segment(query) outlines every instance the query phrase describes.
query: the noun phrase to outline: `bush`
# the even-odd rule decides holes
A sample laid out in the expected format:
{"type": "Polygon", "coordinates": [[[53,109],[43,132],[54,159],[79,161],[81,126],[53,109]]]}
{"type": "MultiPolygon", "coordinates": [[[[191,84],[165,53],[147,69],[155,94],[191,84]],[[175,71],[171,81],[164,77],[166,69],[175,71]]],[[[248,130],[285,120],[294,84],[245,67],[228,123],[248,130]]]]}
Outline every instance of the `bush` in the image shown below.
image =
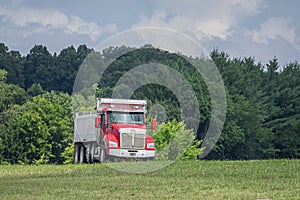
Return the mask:
{"type": "Polygon", "coordinates": [[[185,128],[185,124],[182,122],[178,122],[175,120],[169,122],[163,123],[158,125],[156,131],[151,131],[149,134],[153,136],[156,146],[156,160],[172,160],[179,159],[184,160],[193,159],[197,159],[197,155],[201,154],[202,149],[197,147],[199,147],[201,143],[201,140],[197,140],[193,131],[185,128]]]}
{"type": "Polygon", "coordinates": [[[61,154],[61,155],[64,159],[64,163],[63,161],[64,164],[69,164],[74,162],[74,147],[73,143],[70,143],[61,154]]]}

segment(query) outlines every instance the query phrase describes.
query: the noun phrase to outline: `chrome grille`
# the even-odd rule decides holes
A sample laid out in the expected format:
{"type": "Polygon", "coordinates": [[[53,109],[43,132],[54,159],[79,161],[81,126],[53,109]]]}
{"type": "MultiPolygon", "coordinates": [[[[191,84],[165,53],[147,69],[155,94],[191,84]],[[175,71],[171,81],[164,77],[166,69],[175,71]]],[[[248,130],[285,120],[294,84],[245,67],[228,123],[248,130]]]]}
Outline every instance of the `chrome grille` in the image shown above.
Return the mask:
{"type": "Polygon", "coordinates": [[[137,133],[133,133],[134,132],[130,133],[122,133],[121,136],[121,148],[134,149],[144,149],[145,145],[145,134],[137,133]]]}

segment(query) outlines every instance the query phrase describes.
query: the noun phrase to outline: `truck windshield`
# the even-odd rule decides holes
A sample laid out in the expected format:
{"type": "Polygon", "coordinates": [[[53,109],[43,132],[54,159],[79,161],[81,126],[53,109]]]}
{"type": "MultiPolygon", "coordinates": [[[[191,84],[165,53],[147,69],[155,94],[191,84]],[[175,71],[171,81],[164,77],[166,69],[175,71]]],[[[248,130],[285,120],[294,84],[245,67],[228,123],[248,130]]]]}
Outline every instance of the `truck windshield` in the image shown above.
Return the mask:
{"type": "Polygon", "coordinates": [[[111,123],[119,123],[136,124],[144,124],[144,113],[130,112],[123,112],[113,111],[109,111],[108,114],[108,121],[111,123]]]}

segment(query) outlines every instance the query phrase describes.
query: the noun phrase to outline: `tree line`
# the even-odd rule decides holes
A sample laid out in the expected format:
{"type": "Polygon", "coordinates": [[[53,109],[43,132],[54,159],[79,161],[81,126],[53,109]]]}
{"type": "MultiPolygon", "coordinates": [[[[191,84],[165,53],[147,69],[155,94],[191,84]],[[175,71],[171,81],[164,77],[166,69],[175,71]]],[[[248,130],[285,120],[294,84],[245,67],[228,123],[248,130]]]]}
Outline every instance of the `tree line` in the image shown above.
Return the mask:
{"type": "MultiPolygon", "coordinates": [[[[64,49],[58,54],[51,54],[45,46],[39,45],[34,46],[27,55],[22,55],[17,51],[11,51],[2,43],[0,49],[0,162],[17,163],[64,163],[64,152],[72,143],[73,126],[72,93],[77,73],[80,69],[80,65],[85,64],[85,58],[91,54],[95,55],[93,65],[102,65],[109,63],[108,67],[93,87],[96,93],[85,90],[85,79],[80,80],[76,83],[84,92],[76,96],[75,102],[79,101],[79,107],[74,109],[87,109],[88,105],[82,106],[86,100],[92,100],[96,97],[111,97],[113,89],[119,79],[127,72],[136,66],[154,63],[161,63],[178,71],[189,82],[196,94],[199,106],[199,127],[197,131],[197,140],[204,139],[210,121],[211,113],[211,101],[208,89],[203,77],[191,65],[208,65],[207,61],[201,57],[194,58],[161,50],[148,45],[138,49],[123,46],[119,47],[111,47],[98,52],[82,44],[76,49],[72,46],[64,49]]],[[[220,137],[217,143],[206,159],[256,159],[279,158],[300,158],[300,65],[296,60],[280,67],[278,59],[274,57],[266,64],[256,63],[254,58],[232,58],[227,54],[216,49],[210,55],[221,75],[225,85],[227,105],[226,120],[220,137]]],[[[175,120],[180,121],[181,110],[178,99],[171,90],[166,87],[155,84],[147,84],[134,91],[132,98],[147,99],[150,107],[156,104],[162,105],[166,112],[165,121],[175,120]]],[[[100,73],[94,66],[89,69],[96,75],[100,73]]],[[[126,86],[120,90],[126,92],[126,86]]],[[[85,77],[97,79],[96,77],[85,77]]]]}

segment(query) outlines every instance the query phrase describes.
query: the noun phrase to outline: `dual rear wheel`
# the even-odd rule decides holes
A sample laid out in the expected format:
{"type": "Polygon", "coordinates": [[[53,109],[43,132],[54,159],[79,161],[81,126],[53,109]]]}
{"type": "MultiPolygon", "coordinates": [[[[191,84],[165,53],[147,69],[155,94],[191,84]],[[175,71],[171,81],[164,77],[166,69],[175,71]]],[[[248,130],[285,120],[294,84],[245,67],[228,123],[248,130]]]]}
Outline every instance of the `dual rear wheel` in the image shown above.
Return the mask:
{"type": "Polygon", "coordinates": [[[79,163],[84,163],[85,161],[85,149],[84,145],[79,143],[75,143],[74,146],[74,161],[76,164],[79,163]]]}
{"type": "Polygon", "coordinates": [[[88,144],[85,146],[84,144],[80,143],[75,143],[74,146],[74,161],[76,164],[81,163],[93,163],[94,161],[94,157],[95,145],[93,144],[88,144]]]}

